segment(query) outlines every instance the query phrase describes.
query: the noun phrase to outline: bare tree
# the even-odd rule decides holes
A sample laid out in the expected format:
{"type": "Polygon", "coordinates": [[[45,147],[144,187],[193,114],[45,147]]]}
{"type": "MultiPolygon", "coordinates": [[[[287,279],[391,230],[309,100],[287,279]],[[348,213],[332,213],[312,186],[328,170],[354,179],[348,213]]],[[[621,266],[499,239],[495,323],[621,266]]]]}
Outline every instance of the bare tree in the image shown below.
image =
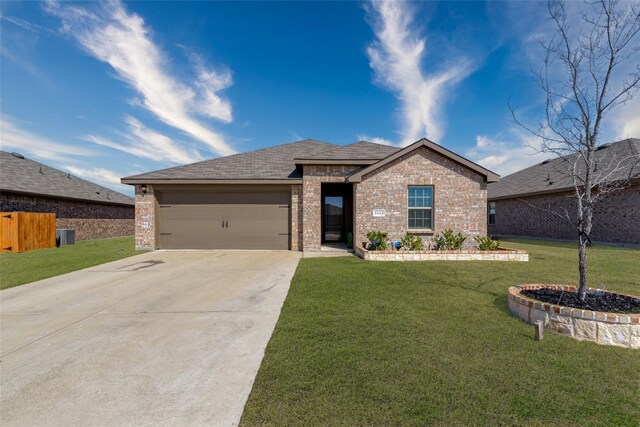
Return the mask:
{"type": "Polygon", "coordinates": [[[620,3],[614,0],[600,0],[592,2],[586,1],[578,20],[570,21],[563,1],[548,1],[548,9],[554,28],[554,36],[548,41],[540,40],[546,58],[536,75],[540,86],[546,96],[544,119],[539,122],[536,130],[517,118],[515,109],[510,105],[515,122],[541,139],[539,151],[551,153],[563,159],[561,171],[572,180],[577,217],[566,211],[560,215],[575,224],[579,246],[580,298],[584,300],[587,292],[587,248],[592,230],[594,206],[606,199],[609,194],[627,186],[640,160],[631,150],[627,155],[605,156],[597,152],[600,144],[602,122],[614,108],[631,100],[640,87],[640,2],[620,3]]]}

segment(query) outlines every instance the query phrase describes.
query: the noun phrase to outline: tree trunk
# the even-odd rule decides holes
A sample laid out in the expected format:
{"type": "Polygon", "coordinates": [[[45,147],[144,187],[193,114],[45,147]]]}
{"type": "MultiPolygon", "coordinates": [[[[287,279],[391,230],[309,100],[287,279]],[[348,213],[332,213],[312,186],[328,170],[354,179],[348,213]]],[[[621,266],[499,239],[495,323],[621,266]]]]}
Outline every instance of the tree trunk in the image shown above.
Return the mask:
{"type": "Polygon", "coordinates": [[[581,233],[579,237],[579,269],[580,283],[578,291],[578,295],[581,300],[585,300],[588,287],[587,286],[587,240],[585,236],[581,233]]]}

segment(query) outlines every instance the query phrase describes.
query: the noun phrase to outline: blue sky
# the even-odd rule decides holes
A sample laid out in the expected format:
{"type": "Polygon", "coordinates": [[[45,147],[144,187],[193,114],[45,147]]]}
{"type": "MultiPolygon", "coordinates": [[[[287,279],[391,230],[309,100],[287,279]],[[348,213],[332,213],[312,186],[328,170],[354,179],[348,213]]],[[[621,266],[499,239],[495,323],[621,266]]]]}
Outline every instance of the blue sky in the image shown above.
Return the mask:
{"type": "MultiPolygon", "coordinates": [[[[43,162],[131,195],[131,187],[119,185],[119,177],[209,158],[310,138],[344,145],[362,139],[402,146],[425,136],[504,175],[550,156],[535,153],[536,141],[513,123],[507,104],[511,99],[525,120],[532,121],[539,116],[543,98],[531,75],[531,66],[539,63],[542,54],[534,39],[550,35],[544,2],[456,2],[388,3],[348,2],[101,2],[2,2],[1,7],[1,143],[4,150],[17,151],[43,162]]],[[[627,105],[606,125],[605,139],[640,135],[637,101],[627,105]]]]}

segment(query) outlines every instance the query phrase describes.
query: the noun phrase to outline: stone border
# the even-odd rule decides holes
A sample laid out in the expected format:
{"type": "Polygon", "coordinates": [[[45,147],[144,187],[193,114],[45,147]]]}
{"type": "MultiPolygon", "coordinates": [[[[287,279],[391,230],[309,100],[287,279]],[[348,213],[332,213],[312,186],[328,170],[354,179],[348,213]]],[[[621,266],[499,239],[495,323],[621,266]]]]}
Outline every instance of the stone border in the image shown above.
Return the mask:
{"type": "Polygon", "coordinates": [[[433,250],[419,251],[396,250],[376,251],[370,251],[359,245],[355,245],[354,250],[357,256],[365,260],[380,261],[432,261],[436,260],[447,261],[473,261],[477,260],[492,261],[510,261],[527,262],[529,258],[528,252],[521,250],[517,250],[502,248],[495,251],[466,250],[452,251],[437,251],[433,250]]]}
{"type": "MultiPolygon", "coordinates": [[[[567,286],[533,284],[529,285],[509,287],[508,303],[510,312],[528,323],[533,324],[538,321],[542,321],[545,327],[580,340],[586,340],[604,344],[636,349],[640,349],[640,314],[626,314],[590,311],[541,302],[521,294],[521,290],[532,290],[545,288],[575,292],[576,286],[567,286]]],[[[637,298],[635,295],[617,294],[637,298]]]]}

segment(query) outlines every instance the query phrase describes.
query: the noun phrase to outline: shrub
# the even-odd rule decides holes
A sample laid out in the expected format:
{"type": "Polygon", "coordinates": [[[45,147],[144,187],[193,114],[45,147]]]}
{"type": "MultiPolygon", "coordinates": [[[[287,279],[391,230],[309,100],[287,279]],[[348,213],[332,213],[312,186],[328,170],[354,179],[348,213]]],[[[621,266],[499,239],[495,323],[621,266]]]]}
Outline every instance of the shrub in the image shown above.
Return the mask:
{"type": "Polygon", "coordinates": [[[476,236],[475,239],[477,243],[476,248],[482,251],[493,251],[498,250],[501,243],[499,240],[493,240],[490,235],[485,237],[481,236],[476,236]]]}
{"type": "Polygon", "coordinates": [[[401,238],[401,246],[407,250],[416,251],[420,251],[424,249],[423,241],[420,237],[415,235],[408,234],[401,238]]]}
{"type": "Polygon", "coordinates": [[[388,245],[389,238],[387,232],[377,231],[371,231],[367,233],[367,238],[370,242],[368,249],[373,251],[380,250],[386,250],[388,245]]]}
{"type": "Polygon", "coordinates": [[[454,234],[451,229],[445,229],[441,234],[434,236],[433,240],[436,250],[461,250],[464,241],[468,238],[461,233],[454,234]]]}

